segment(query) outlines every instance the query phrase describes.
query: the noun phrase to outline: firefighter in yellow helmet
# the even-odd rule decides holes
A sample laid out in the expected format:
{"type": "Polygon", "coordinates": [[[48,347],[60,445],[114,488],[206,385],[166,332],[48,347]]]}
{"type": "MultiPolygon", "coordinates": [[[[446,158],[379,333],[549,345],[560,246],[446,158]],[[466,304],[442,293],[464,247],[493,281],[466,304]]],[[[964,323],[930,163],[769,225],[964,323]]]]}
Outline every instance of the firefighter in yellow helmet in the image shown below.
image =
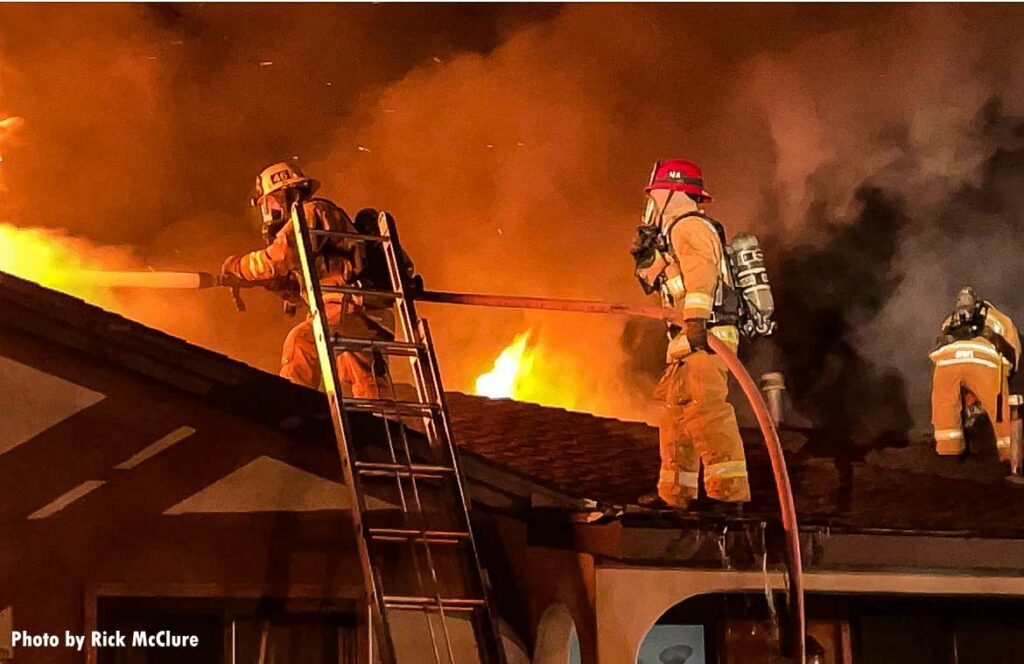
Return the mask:
{"type": "MultiPolygon", "coordinates": [[[[316,180],[306,177],[297,166],[281,162],[265,168],[257,177],[257,191],[251,202],[260,212],[265,248],[227,258],[222,267],[221,279],[247,286],[261,286],[277,293],[288,303],[296,301],[301,291],[300,268],[289,217],[293,204],[301,203],[307,224],[315,229],[357,232],[353,222],[344,210],[329,200],[312,197],[321,184],[316,180]]],[[[395,339],[393,313],[389,303],[365,302],[361,297],[336,293],[324,293],[325,310],[331,330],[345,337],[387,340],[395,339]]],[[[323,285],[354,285],[366,268],[366,248],[362,243],[313,237],[313,247],[320,257],[319,276],[323,285]]],[[[307,317],[289,332],[283,346],[280,375],[296,383],[316,388],[321,382],[320,371],[311,318],[307,317]]],[[[338,354],[337,367],[340,381],[351,386],[353,396],[368,398],[384,397],[389,385],[381,362],[376,362],[371,354],[346,351],[338,354]]]]}
{"type": "Polygon", "coordinates": [[[728,503],[740,503],[751,500],[745,456],[733,407],[728,402],[727,369],[722,360],[710,352],[706,335],[712,334],[735,350],[740,339],[736,324],[738,305],[727,257],[723,227],[704,212],[702,205],[712,199],[704,189],[700,167],[686,160],[674,159],[657,163],[647,187],[648,205],[632,251],[637,265],[637,275],[646,292],[659,292],[664,306],[682,311],[686,327],[670,326],[666,370],[654,394],[667,402],[660,427],[661,469],[656,493],[641,498],[643,504],[686,509],[698,495],[698,471],[703,462],[705,491],[709,498],[728,503]]]}
{"type": "Polygon", "coordinates": [[[986,413],[993,426],[1000,461],[1008,461],[1010,457],[1010,432],[1008,381],[1018,368],[1021,349],[1018,333],[1011,319],[988,301],[978,298],[970,286],[961,288],[957,296],[954,311],[943,323],[936,349],[929,354],[934,366],[932,393],[932,419],[937,454],[943,455],[960,455],[966,451],[962,413],[965,407],[978,407],[986,413]]]}

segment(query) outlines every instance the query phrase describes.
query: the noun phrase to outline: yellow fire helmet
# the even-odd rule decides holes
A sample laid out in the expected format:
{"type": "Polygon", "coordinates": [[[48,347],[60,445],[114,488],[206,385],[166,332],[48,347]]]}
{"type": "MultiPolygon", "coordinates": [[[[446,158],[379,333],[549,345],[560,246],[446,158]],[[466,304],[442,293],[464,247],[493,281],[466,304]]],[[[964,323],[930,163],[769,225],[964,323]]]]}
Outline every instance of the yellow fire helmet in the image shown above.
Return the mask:
{"type": "Polygon", "coordinates": [[[250,202],[254,207],[258,206],[267,195],[286,188],[304,188],[307,195],[311,195],[319,188],[321,183],[315,179],[307,178],[298,166],[283,162],[279,162],[265,168],[257,178],[256,193],[250,202]]]}

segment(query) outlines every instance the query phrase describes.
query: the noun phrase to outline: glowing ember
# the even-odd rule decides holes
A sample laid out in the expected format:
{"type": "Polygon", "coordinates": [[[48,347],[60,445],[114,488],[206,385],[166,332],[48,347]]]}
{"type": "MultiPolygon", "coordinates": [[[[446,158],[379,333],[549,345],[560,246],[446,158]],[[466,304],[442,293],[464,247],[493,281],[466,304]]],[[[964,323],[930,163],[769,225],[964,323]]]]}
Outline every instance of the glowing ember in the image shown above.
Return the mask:
{"type": "Polygon", "coordinates": [[[532,370],[534,362],[534,352],[529,343],[531,334],[527,331],[518,335],[510,345],[504,349],[494,363],[493,369],[477,378],[475,385],[475,394],[492,398],[516,398],[521,395],[521,383],[532,370]]]}

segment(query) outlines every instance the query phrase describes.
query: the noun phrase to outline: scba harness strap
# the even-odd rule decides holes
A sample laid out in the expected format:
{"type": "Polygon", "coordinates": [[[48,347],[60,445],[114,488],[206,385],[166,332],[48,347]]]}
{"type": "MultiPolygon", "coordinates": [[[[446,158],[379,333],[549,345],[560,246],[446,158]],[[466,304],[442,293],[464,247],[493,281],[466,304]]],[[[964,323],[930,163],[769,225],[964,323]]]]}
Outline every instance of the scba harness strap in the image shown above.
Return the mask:
{"type": "Polygon", "coordinates": [[[1011,377],[1017,364],[1017,352],[1002,334],[1001,324],[990,316],[991,303],[982,300],[975,305],[969,317],[957,316],[958,312],[954,312],[950,317],[950,323],[940,340],[943,346],[954,343],[980,337],[991,343],[997,353],[1009,364],[1011,377]]]}
{"type": "MultiPolygon", "coordinates": [[[[672,260],[678,263],[675,252],[671,245],[671,232],[675,225],[684,219],[694,217],[701,219],[713,229],[719,239],[721,250],[719,261],[719,277],[711,305],[711,316],[708,321],[708,327],[723,326],[736,326],[740,321],[742,316],[740,299],[730,280],[732,274],[727,253],[728,246],[723,225],[702,211],[690,211],[671,220],[659,234],[672,260]]],[[[691,294],[695,298],[707,298],[703,294],[691,294]]],[[[685,284],[680,283],[677,288],[685,288],[685,284]]],[[[687,298],[692,296],[688,293],[687,298]]]]}

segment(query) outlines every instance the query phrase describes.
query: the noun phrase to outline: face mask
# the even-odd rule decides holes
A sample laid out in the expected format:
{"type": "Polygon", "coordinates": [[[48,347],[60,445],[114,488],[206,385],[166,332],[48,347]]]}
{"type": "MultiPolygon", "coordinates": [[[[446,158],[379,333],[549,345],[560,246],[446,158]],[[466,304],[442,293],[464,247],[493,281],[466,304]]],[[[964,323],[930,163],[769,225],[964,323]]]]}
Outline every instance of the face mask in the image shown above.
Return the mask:
{"type": "Polygon", "coordinates": [[[270,195],[265,196],[259,204],[259,208],[263,224],[266,225],[284,222],[285,210],[284,206],[274,193],[270,195]]]}
{"type": "Polygon", "coordinates": [[[264,241],[268,244],[273,242],[277,234],[284,225],[287,219],[287,207],[290,197],[285,189],[266,196],[257,202],[261,220],[261,228],[264,241]]]}

